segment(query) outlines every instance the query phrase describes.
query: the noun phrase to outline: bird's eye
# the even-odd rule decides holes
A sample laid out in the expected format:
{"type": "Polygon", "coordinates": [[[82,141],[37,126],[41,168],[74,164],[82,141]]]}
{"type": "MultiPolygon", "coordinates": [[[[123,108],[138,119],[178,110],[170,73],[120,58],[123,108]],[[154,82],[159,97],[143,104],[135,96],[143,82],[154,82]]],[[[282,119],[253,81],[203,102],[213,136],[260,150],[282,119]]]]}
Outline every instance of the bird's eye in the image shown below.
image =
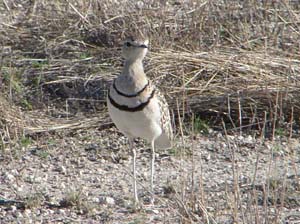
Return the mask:
{"type": "Polygon", "coordinates": [[[124,44],[128,47],[132,46],[133,45],[129,42],[127,42],[124,44]]]}

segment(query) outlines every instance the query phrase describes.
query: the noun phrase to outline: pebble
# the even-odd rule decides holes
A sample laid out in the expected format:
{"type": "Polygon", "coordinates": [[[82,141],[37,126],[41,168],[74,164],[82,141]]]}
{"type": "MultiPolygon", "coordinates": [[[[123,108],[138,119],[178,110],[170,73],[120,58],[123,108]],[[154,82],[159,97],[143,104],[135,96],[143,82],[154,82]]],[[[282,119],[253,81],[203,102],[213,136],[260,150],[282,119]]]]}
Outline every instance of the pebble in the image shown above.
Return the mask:
{"type": "Polygon", "coordinates": [[[208,154],[203,158],[207,161],[209,161],[211,158],[211,154],[208,154]]]}
{"type": "Polygon", "coordinates": [[[21,219],[25,217],[23,216],[22,212],[17,212],[16,217],[17,215],[17,218],[21,219]]]}
{"type": "Polygon", "coordinates": [[[159,214],[159,210],[154,209],[152,210],[154,214],[159,214]]]}
{"type": "Polygon", "coordinates": [[[14,188],[15,188],[17,192],[22,192],[24,190],[22,184],[21,186],[15,185],[14,188]]]}
{"type": "Polygon", "coordinates": [[[107,196],[102,196],[98,199],[99,203],[109,205],[114,205],[115,203],[115,202],[114,198],[107,196]]]}
{"type": "Polygon", "coordinates": [[[14,205],[13,205],[10,207],[12,212],[13,212],[17,211],[17,207],[14,205]]]}
{"type": "Polygon", "coordinates": [[[15,178],[12,174],[8,173],[6,173],[6,179],[10,182],[12,182],[16,179],[15,178]]]}
{"type": "Polygon", "coordinates": [[[214,212],[216,210],[212,207],[206,207],[206,210],[209,212],[214,212]]]}
{"type": "Polygon", "coordinates": [[[32,213],[30,209],[25,209],[24,214],[28,216],[30,216],[31,212],[32,213]]]}
{"type": "Polygon", "coordinates": [[[59,212],[59,214],[63,215],[67,214],[66,213],[65,209],[60,209],[59,212]]]}
{"type": "Polygon", "coordinates": [[[239,135],[237,138],[237,140],[241,141],[245,139],[244,138],[242,135],[239,135]]]}
{"type": "Polygon", "coordinates": [[[111,197],[106,197],[106,204],[110,205],[114,205],[115,204],[115,200],[111,197]]]}
{"type": "Polygon", "coordinates": [[[17,170],[13,169],[12,171],[11,169],[11,173],[15,176],[19,175],[19,172],[17,170]]]}
{"type": "Polygon", "coordinates": [[[252,144],[250,143],[254,143],[253,137],[250,135],[249,134],[245,140],[245,143],[252,144]]]}
{"type": "MultiPolygon", "coordinates": [[[[228,139],[230,140],[234,140],[235,138],[235,136],[231,135],[227,135],[228,139]]],[[[238,136],[241,137],[243,136],[238,136]]]]}
{"type": "Polygon", "coordinates": [[[94,197],[93,199],[92,197],[92,201],[95,203],[100,203],[100,199],[98,197],[94,197]]]}
{"type": "MultiPolygon", "coordinates": [[[[77,185],[85,186],[83,193],[85,198],[94,203],[103,203],[95,207],[112,210],[116,207],[123,209],[132,205],[132,182],[130,174],[131,170],[131,157],[129,152],[128,160],[123,160],[126,166],[112,163],[110,159],[105,160],[104,158],[108,158],[106,152],[106,157],[102,158],[102,152],[99,151],[99,160],[93,164],[85,159],[77,159],[78,154],[71,155],[67,155],[70,159],[66,160],[64,155],[60,157],[60,161],[52,160],[50,164],[45,159],[45,163],[41,163],[41,167],[48,171],[46,175],[44,170],[40,170],[36,172],[36,165],[31,166],[31,162],[23,161],[26,166],[35,167],[30,170],[26,167],[22,171],[18,172],[19,167],[11,166],[11,169],[2,175],[6,185],[18,191],[24,190],[25,193],[32,184],[22,181],[15,185],[16,179],[28,177],[34,181],[39,180],[39,175],[43,177],[43,181],[49,181],[49,196],[56,201],[60,201],[61,197],[61,193],[66,192],[70,187],[68,183],[73,183],[77,185]],[[82,167],[79,170],[77,166],[69,162],[73,160],[82,167]],[[99,197],[99,192],[110,192],[105,195],[99,197]],[[48,167],[59,167],[55,172],[48,167]],[[70,179],[62,176],[68,172],[70,179]],[[70,158],[74,155],[75,160],[70,158]],[[22,186],[18,190],[17,186],[22,186]],[[46,179],[49,174],[49,180],[46,179]],[[123,171],[125,168],[127,172],[123,171]],[[13,182],[11,185],[9,181],[13,182]]],[[[216,201],[226,199],[224,195],[226,185],[233,186],[231,162],[231,152],[228,148],[224,136],[220,134],[221,139],[201,141],[202,137],[199,137],[199,149],[195,154],[195,184],[199,184],[201,172],[204,189],[207,195],[212,195],[211,200],[216,201]],[[200,163],[199,159],[200,155],[206,162],[200,163]],[[222,149],[218,153],[218,147],[222,149]],[[201,165],[203,170],[199,170],[201,165]],[[223,160],[227,158],[228,161],[223,160]]],[[[185,157],[181,162],[179,157],[171,155],[169,160],[160,163],[156,163],[156,187],[160,189],[165,183],[167,177],[175,186],[178,181],[184,179],[186,184],[190,183],[190,175],[182,175],[191,173],[191,158],[185,157]],[[158,180],[162,180],[161,184],[158,180]]],[[[256,151],[248,153],[249,157],[243,155],[243,148],[237,148],[236,153],[236,158],[238,162],[236,166],[239,176],[239,183],[249,183],[252,177],[253,167],[255,165],[256,155],[256,151]]],[[[146,150],[145,153],[139,153],[137,161],[139,170],[139,180],[148,187],[150,175],[149,162],[150,155],[146,150]],[[141,165],[145,160],[145,166],[141,165]]],[[[259,156],[259,164],[257,178],[259,181],[267,175],[264,171],[269,167],[264,164],[269,161],[269,156],[270,150],[264,147],[259,147],[255,145],[258,149],[259,156]],[[261,154],[263,149],[267,154],[261,154]]],[[[53,215],[62,217],[65,216],[79,216],[75,213],[69,213],[75,208],[67,208],[63,209],[46,209],[40,211],[40,215],[44,217],[53,215]]],[[[37,216],[38,212],[35,207],[33,210],[28,209],[21,212],[14,204],[10,208],[7,213],[14,213],[14,218],[20,217],[37,216]]],[[[256,139],[250,136],[237,136],[228,136],[235,141],[231,145],[233,148],[235,143],[247,143],[256,144],[256,139]]],[[[165,211],[158,204],[159,209],[150,208],[149,211],[152,215],[151,219],[155,222],[155,216],[159,221],[165,211]]],[[[208,212],[219,212],[219,207],[207,207],[208,212]]],[[[285,148],[282,143],[280,150],[274,154],[286,153],[285,148]]],[[[294,172],[290,171],[289,176],[291,181],[295,182],[294,172]]],[[[274,148],[274,144],[268,142],[266,144],[269,149],[274,148]]],[[[139,187],[139,197],[143,199],[141,187],[139,187]]],[[[6,190],[7,194],[7,198],[11,198],[10,190],[6,190]]],[[[87,158],[89,153],[85,153],[88,155],[79,155],[82,157],[87,158]]],[[[186,189],[188,193],[191,187],[187,185],[186,189]]],[[[116,221],[113,216],[112,214],[112,222],[116,221]]],[[[27,158],[35,164],[30,157],[27,158]]],[[[299,149],[299,144],[294,148],[299,149]]],[[[7,211],[2,211],[1,216],[7,211]]],[[[285,207],[281,210],[285,212],[285,207]]],[[[178,183],[178,189],[181,189],[178,183]]],[[[118,155],[119,151],[115,153],[118,155]]]]}

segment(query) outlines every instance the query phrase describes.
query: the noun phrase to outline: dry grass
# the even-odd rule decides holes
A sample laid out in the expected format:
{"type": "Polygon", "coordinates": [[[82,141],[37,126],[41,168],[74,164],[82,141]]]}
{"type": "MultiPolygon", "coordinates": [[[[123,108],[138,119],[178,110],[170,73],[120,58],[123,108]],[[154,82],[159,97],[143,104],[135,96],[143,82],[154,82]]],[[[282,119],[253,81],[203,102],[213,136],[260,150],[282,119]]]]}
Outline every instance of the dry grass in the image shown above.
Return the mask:
{"type": "Polygon", "coordinates": [[[146,66],[149,75],[157,81],[161,87],[172,96],[169,100],[174,109],[178,98],[183,113],[194,113],[211,120],[220,127],[222,119],[232,127],[250,125],[256,128],[262,123],[266,111],[268,121],[272,123],[274,116],[283,123],[290,120],[292,108],[295,118],[299,117],[300,109],[299,100],[299,71],[300,66],[299,43],[299,7],[297,2],[276,1],[271,3],[264,2],[238,1],[219,3],[207,1],[191,1],[185,2],[167,1],[160,3],[153,1],[141,1],[137,3],[106,1],[78,1],[36,1],[32,2],[4,1],[0,9],[3,16],[0,29],[0,40],[3,44],[2,51],[1,70],[4,75],[15,77],[15,85],[11,85],[11,79],[3,79],[5,86],[13,86],[10,90],[13,99],[25,109],[47,108],[51,116],[57,116],[57,106],[65,116],[73,115],[79,111],[92,112],[103,110],[107,84],[119,70],[120,64],[119,51],[120,41],[128,33],[142,32],[149,36],[151,41],[151,50],[146,66]],[[276,97],[280,99],[276,106],[276,97]],[[118,7],[119,3],[125,7],[118,7]]]}

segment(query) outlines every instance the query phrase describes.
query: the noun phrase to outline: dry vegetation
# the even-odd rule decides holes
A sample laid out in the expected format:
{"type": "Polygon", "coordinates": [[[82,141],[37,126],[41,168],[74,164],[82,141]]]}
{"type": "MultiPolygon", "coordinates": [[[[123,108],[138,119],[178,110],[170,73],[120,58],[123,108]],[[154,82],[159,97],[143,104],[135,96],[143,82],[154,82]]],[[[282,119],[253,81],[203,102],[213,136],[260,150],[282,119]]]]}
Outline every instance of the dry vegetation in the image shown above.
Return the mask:
{"type": "MultiPolygon", "coordinates": [[[[205,132],[212,128],[216,131],[209,138],[221,135],[231,157],[235,161],[234,148],[240,153],[246,134],[261,137],[252,139],[249,144],[257,150],[257,162],[260,152],[268,138],[277,146],[265,154],[268,167],[265,180],[269,180],[269,176],[273,153],[279,148],[288,148],[288,155],[291,160],[295,178],[294,188],[286,188],[286,179],[273,185],[270,180],[264,185],[255,185],[255,172],[251,178],[252,187],[247,194],[251,199],[241,198],[242,191],[236,172],[241,173],[232,161],[233,193],[228,195],[228,188],[220,190],[225,194],[229,219],[222,212],[224,207],[209,203],[202,190],[185,183],[178,189],[181,198],[163,200],[168,210],[164,217],[164,222],[209,223],[223,222],[266,223],[279,223],[284,220],[282,212],[291,208],[297,213],[300,206],[299,195],[288,196],[296,201],[292,207],[280,192],[299,191],[299,162],[294,156],[299,156],[299,147],[290,145],[298,135],[300,111],[300,5],[297,0],[255,1],[251,0],[217,1],[172,1],[167,1],[61,0],[50,1],[40,0],[1,0],[0,5],[0,137],[1,163],[12,164],[17,162],[20,156],[31,145],[38,145],[43,148],[45,143],[49,154],[49,139],[70,139],[65,141],[73,141],[74,134],[82,142],[92,142],[97,137],[89,132],[97,128],[96,133],[110,133],[112,125],[106,112],[105,102],[107,87],[121,68],[120,47],[121,40],[129,33],[141,32],[150,37],[150,52],[145,62],[146,72],[166,94],[174,115],[177,131],[183,145],[178,146],[191,163],[191,170],[198,166],[193,157],[201,154],[194,153],[201,141],[195,143],[185,138],[198,139],[191,132],[191,119],[197,131],[205,132]],[[238,142],[230,138],[240,131],[238,142]],[[80,138],[84,131],[89,141],[80,138]],[[168,221],[169,209],[172,214],[172,221],[168,221]],[[191,151],[185,152],[187,143],[191,151]],[[270,199],[264,195],[277,195],[270,199]],[[280,202],[274,202],[276,197],[280,202]]],[[[91,222],[99,216],[103,222],[114,212],[106,211],[96,215],[92,212],[99,205],[91,205],[78,197],[83,195],[75,191],[68,194],[56,208],[75,207],[80,217],[74,221],[81,221],[88,217],[91,222]]],[[[22,206],[17,206],[11,211],[45,205],[51,208],[49,200],[35,193],[21,202],[22,206]]],[[[148,214],[141,214],[142,218],[131,219],[132,223],[144,223],[148,214]]],[[[113,223],[130,222],[129,214],[127,219],[115,221],[109,217],[107,221],[113,223]]],[[[4,197],[0,189],[0,199],[4,197]]],[[[173,186],[168,190],[174,193],[173,186]]]]}

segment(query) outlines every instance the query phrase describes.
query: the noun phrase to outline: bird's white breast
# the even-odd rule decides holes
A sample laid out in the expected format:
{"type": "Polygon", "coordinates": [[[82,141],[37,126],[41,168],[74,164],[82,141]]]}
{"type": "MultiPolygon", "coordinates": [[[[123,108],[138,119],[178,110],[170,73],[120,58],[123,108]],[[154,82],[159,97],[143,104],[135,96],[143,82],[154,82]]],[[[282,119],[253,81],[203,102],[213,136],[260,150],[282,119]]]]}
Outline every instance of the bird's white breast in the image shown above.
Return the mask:
{"type": "MultiPolygon", "coordinates": [[[[120,131],[125,135],[130,138],[134,138],[139,137],[145,139],[150,142],[155,139],[159,137],[162,133],[162,129],[160,123],[161,118],[161,114],[158,102],[156,97],[154,96],[149,103],[143,110],[134,112],[121,110],[112,105],[108,99],[108,109],[112,119],[115,124],[120,131]]],[[[122,96],[118,96],[120,97],[116,97],[116,100],[119,104],[124,105],[136,106],[141,102],[134,99],[123,99],[122,101],[122,96]]]]}

